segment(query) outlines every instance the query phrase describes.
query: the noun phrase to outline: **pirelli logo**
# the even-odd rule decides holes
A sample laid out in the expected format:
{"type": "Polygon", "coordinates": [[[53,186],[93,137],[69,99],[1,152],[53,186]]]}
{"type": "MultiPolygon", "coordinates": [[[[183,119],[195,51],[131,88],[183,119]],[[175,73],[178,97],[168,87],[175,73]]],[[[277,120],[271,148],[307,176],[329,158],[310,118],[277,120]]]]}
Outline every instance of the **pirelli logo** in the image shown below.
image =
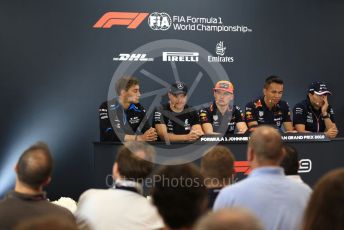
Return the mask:
{"type": "Polygon", "coordinates": [[[199,60],[199,53],[197,52],[163,52],[162,58],[163,56],[163,61],[176,62],[198,62],[199,60]]]}
{"type": "Polygon", "coordinates": [[[148,13],[130,12],[106,12],[93,26],[93,28],[103,28],[107,29],[112,27],[115,26],[127,26],[128,29],[136,29],[143,21],[149,14],[148,13]]]}

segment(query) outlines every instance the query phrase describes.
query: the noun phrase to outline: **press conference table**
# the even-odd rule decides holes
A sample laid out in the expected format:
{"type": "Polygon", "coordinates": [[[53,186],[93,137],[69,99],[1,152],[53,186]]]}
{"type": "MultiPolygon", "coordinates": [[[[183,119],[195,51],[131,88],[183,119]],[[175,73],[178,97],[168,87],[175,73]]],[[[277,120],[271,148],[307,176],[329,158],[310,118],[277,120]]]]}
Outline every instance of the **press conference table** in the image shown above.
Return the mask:
{"type": "MultiPolygon", "coordinates": [[[[283,134],[282,139],[296,148],[299,152],[300,168],[300,174],[305,182],[312,186],[322,175],[332,169],[340,167],[344,167],[344,138],[338,138],[330,140],[326,138],[323,134],[283,134]]],[[[165,154],[166,151],[173,149],[173,154],[183,154],[179,157],[183,158],[184,153],[178,149],[190,152],[202,152],[195,156],[191,156],[193,162],[199,165],[200,161],[199,157],[205,150],[215,145],[222,145],[228,147],[232,152],[236,159],[235,169],[238,174],[238,179],[242,179],[248,174],[250,170],[246,161],[246,152],[248,136],[237,135],[225,138],[215,137],[203,137],[196,143],[172,143],[167,145],[163,141],[151,144],[158,149],[157,154],[165,154]]],[[[116,142],[93,142],[94,149],[90,156],[90,164],[93,177],[93,188],[107,188],[112,182],[111,173],[112,175],[112,168],[118,148],[122,146],[122,143],[116,142]]]]}

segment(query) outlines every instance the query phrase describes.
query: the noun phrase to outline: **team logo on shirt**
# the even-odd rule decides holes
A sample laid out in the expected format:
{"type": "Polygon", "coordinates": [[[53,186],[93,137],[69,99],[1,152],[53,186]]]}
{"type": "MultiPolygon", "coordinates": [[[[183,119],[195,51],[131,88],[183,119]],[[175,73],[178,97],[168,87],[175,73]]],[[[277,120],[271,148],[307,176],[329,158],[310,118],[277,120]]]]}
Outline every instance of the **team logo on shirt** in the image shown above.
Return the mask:
{"type": "Polygon", "coordinates": [[[259,116],[262,117],[264,116],[264,111],[259,111],[259,116]]]}
{"type": "Polygon", "coordinates": [[[139,118],[137,117],[131,117],[129,121],[130,124],[134,124],[139,123],[139,118]]]}
{"type": "Polygon", "coordinates": [[[307,115],[307,122],[309,123],[313,123],[313,117],[311,112],[308,112],[307,115]]]}
{"type": "Polygon", "coordinates": [[[191,128],[191,127],[187,118],[186,120],[185,118],[184,125],[185,130],[190,130],[191,128]]]}
{"type": "MultiPolygon", "coordinates": [[[[248,119],[252,119],[253,117],[252,118],[252,113],[250,111],[246,111],[246,118],[248,119]]],[[[246,107],[246,109],[247,109],[247,108],[246,107]]]]}
{"type": "Polygon", "coordinates": [[[171,121],[172,120],[168,120],[167,127],[168,131],[173,132],[173,125],[171,121]]]}
{"type": "Polygon", "coordinates": [[[254,104],[256,108],[261,107],[262,107],[262,105],[261,100],[258,100],[258,101],[254,103],[254,104]]]}
{"type": "Polygon", "coordinates": [[[218,115],[213,115],[213,120],[216,121],[218,120],[218,115]]]}
{"type": "Polygon", "coordinates": [[[183,89],[184,87],[185,86],[181,83],[177,83],[177,88],[179,89],[183,89]]]}
{"type": "Polygon", "coordinates": [[[298,107],[295,109],[295,114],[302,114],[303,113],[303,109],[298,107]]]}
{"type": "Polygon", "coordinates": [[[206,122],[207,121],[207,117],[205,112],[201,112],[200,115],[200,117],[201,121],[206,122]]]}

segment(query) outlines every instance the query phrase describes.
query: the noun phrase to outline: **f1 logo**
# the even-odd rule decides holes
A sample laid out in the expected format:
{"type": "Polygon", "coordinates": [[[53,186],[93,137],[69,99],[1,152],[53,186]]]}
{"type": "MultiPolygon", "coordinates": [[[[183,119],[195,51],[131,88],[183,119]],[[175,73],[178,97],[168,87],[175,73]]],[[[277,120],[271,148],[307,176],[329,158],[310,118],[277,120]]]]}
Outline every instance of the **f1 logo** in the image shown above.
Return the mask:
{"type": "Polygon", "coordinates": [[[248,175],[251,171],[251,167],[250,169],[249,162],[247,161],[235,161],[234,163],[234,167],[235,173],[245,173],[243,174],[248,175]]]}
{"type": "Polygon", "coordinates": [[[107,12],[94,24],[93,28],[110,28],[113,26],[119,26],[117,25],[127,26],[128,29],[136,29],[148,15],[148,13],[128,12],[107,12]]]}
{"type": "Polygon", "coordinates": [[[299,168],[298,173],[307,173],[311,171],[312,169],[312,161],[309,159],[301,159],[299,162],[299,168]]]}

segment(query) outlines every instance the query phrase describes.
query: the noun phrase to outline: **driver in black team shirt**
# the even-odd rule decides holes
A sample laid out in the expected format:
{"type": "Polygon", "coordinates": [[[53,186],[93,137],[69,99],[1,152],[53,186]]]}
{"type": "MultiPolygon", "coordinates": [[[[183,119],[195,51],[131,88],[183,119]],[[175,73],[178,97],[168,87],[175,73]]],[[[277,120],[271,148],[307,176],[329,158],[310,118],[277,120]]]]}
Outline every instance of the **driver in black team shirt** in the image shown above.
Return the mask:
{"type": "Polygon", "coordinates": [[[157,134],[155,129],[150,127],[147,121],[144,107],[138,102],[141,95],[140,90],[139,83],[137,79],[133,77],[122,77],[116,81],[115,85],[118,96],[118,100],[113,99],[113,100],[103,102],[99,109],[100,133],[100,141],[155,141],[157,138],[157,134]]]}
{"type": "Polygon", "coordinates": [[[237,105],[233,105],[234,93],[234,88],[231,82],[223,80],[216,82],[214,89],[214,102],[208,107],[204,109],[200,110],[200,121],[202,125],[202,128],[205,134],[217,134],[222,133],[227,136],[234,133],[236,128],[238,134],[244,134],[247,130],[247,126],[245,122],[242,110],[237,105]]]}
{"type": "Polygon", "coordinates": [[[251,102],[246,105],[245,112],[245,119],[249,129],[252,131],[259,125],[271,125],[279,129],[283,126],[285,132],[295,132],[291,121],[290,114],[289,106],[287,102],[281,100],[283,93],[283,80],[282,80],[276,76],[269,76],[265,81],[263,92],[264,96],[258,98],[251,102]]]}
{"type": "Polygon", "coordinates": [[[168,93],[169,103],[166,104],[157,108],[154,114],[154,118],[153,122],[157,132],[160,139],[168,142],[183,141],[196,141],[203,133],[197,112],[186,104],[187,100],[187,95],[188,89],[186,85],[182,82],[175,82],[170,88],[168,93]]]}

